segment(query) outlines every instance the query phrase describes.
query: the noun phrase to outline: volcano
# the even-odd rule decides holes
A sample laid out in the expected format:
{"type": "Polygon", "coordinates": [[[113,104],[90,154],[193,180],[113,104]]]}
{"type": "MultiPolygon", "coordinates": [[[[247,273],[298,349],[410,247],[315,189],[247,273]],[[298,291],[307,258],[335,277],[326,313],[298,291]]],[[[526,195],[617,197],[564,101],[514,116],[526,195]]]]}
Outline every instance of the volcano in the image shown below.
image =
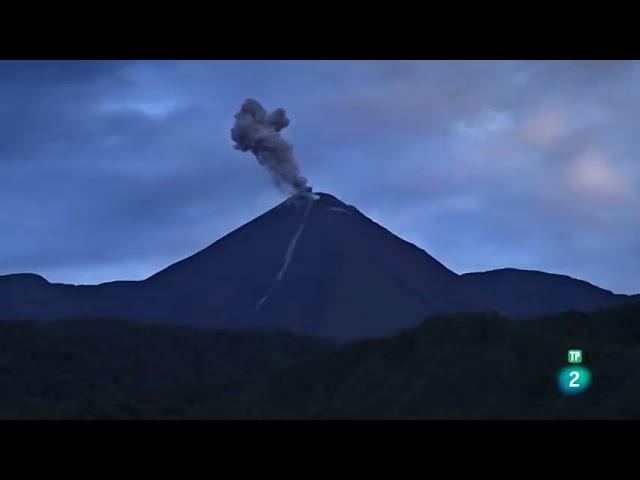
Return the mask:
{"type": "Polygon", "coordinates": [[[293,196],[199,252],[178,262],[142,281],[113,282],[92,286],[52,284],[40,276],[29,274],[0,276],[0,318],[51,320],[74,317],[116,317],[145,321],[233,329],[261,328],[280,329],[345,341],[361,338],[383,336],[416,324],[429,315],[441,313],[496,311],[518,318],[567,310],[592,310],[622,303],[630,299],[569,277],[513,269],[462,275],[456,274],[420,248],[398,237],[360,212],[357,208],[325,193],[304,192],[293,196]]]}

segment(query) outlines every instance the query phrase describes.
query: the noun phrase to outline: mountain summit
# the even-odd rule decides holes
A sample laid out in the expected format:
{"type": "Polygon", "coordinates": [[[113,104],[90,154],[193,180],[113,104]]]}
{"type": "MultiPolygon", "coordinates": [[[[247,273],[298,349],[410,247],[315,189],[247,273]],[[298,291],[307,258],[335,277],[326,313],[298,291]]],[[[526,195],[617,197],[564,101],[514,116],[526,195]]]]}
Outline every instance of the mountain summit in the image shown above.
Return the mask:
{"type": "Polygon", "coordinates": [[[29,274],[0,276],[0,318],[27,318],[53,320],[77,316],[118,317],[148,321],[185,324],[216,328],[276,328],[344,340],[385,335],[417,323],[429,314],[494,310],[516,317],[574,309],[590,310],[624,302],[627,298],[570,278],[538,272],[510,270],[461,275],[454,273],[421,249],[403,240],[365,216],[357,209],[326,193],[305,192],[293,196],[199,252],[174,264],[143,281],[113,282],[95,286],[78,286],[51,284],[41,277],[29,274]]]}
{"type": "Polygon", "coordinates": [[[303,193],[291,197],[274,208],[226,236],[204,250],[161,271],[144,282],[149,291],[166,292],[171,299],[162,306],[165,319],[186,318],[202,323],[238,327],[275,326],[291,330],[341,339],[384,335],[422,319],[425,314],[473,309],[474,305],[459,277],[422,250],[397,237],[368,218],[355,208],[326,193],[303,193]]]}

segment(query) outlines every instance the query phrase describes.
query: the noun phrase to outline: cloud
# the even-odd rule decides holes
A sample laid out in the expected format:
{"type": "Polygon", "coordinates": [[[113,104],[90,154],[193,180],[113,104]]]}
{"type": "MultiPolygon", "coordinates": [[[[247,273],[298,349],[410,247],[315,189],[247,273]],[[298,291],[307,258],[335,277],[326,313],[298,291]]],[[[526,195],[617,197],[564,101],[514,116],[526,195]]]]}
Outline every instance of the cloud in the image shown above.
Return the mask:
{"type": "Polygon", "coordinates": [[[560,109],[551,109],[533,117],[527,121],[521,126],[520,133],[525,142],[529,143],[532,147],[549,147],[564,137],[569,131],[569,126],[564,112],[560,109]]]}
{"type": "Polygon", "coordinates": [[[3,237],[0,253],[0,273],[34,270],[60,282],[96,282],[145,276],[205,246],[283,199],[271,186],[269,176],[248,158],[239,160],[229,137],[230,121],[243,99],[254,96],[268,105],[286,105],[291,122],[286,134],[315,190],[333,193],[460,272],[514,266],[567,273],[620,292],[639,292],[640,152],[639,144],[640,74],[637,62],[503,61],[301,61],[211,62],[207,61],[79,62],[0,62],[0,221],[3,237]]]}
{"type": "Polygon", "coordinates": [[[597,148],[591,147],[583,152],[573,160],[568,169],[566,176],[567,187],[572,191],[585,198],[603,201],[621,201],[627,198],[630,191],[630,186],[623,174],[615,167],[615,163],[597,148]]]}

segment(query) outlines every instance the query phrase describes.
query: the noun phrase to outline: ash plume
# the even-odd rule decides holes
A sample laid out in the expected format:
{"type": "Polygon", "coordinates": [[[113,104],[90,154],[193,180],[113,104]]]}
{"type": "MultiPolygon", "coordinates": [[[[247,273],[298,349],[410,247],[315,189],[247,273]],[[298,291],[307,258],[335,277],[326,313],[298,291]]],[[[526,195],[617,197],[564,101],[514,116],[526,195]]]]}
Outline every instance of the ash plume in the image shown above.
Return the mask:
{"type": "Polygon", "coordinates": [[[284,109],[279,108],[268,114],[259,102],[253,99],[247,99],[242,105],[240,110],[235,116],[235,122],[231,132],[231,138],[235,143],[234,148],[244,152],[251,151],[261,165],[269,171],[276,185],[283,191],[290,194],[294,193],[311,192],[311,187],[307,186],[307,179],[301,175],[293,153],[293,146],[281,136],[280,131],[289,125],[289,120],[284,109]]]}

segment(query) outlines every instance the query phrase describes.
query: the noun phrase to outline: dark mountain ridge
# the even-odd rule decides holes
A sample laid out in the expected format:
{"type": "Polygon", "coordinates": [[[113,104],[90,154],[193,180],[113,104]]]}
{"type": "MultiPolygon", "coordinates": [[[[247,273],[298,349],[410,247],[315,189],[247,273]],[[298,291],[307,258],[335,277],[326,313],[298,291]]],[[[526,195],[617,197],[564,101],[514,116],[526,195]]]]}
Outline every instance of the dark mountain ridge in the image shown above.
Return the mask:
{"type": "Polygon", "coordinates": [[[589,313],[571,312],[533,319],[527,322],[513,322],[503,316],[484,313],[433,316],[417,326],[384,338],[352,342],[334,351],[242,384],[178,395],[168,400],[180,405],[175,416],[190,415],[201,418],[276,419],[640,419],[640,372],[636,367],[640,359],[640,350],[636,347],[640,341],[640,302],[589,313]],[[567,350],[577,346],[585,350],[585,364],[591,371],[595,381],[582,395],[565,396],[557,388],[557,372],[566,365],[567,350]]]}
{"type": "Polygon", "coordinates": [[[636,369],[640,358],[640,302],[589,313],[569,312],[518,323],[497,314],[478,313],[435,315],[415,326],[383,338],[365,339],[337,346],[328,341],[282,332],[213,331],[191,327],[154,325],[114,321],[0,322],[0,418],[51,419],[121,418],[140,419],[640,419],[640,370],[636,369]],[[584,365],[593,373],[593,384],[580,395],[565,396],[557,387],[557,372],[567,365],[567,349],[579,347],[584,350],[584,365]]]}
{"type": "Polygon", "coordinates": [[[494,311],[518,318],[573,309],[587,311],[628,301],[630,297],[616,294],[564,276],[510,269],[459,275],[447,268],[420,248],[396,236],[361,213],[358,209],[324,193],[307,193],[293,196],[197,253],[162,270],[143,281],[112,282],[94,286],[53,284],[34,274],[0,276],[0,318],[55,320],[72,317],[114,317],[216,328],[276,327],[307,334],[345,340],[386,335],[405,327],[418,324],[426,315],[460,312],[494,311]]]}
{"type": "Polygon", "coordinates": [[[135,402],[137,395],[157,394],[162,396],[173,391],[203,385],[213,386],[249,380],[272,370],[276,370],[333,351],[335,345],[330,341],[274,330],[211,330],[192,327],[148,324],[125,321],[81,319],[54,322],[0,321],[0,418],[19,418],[42,415],[46,418],[56,418],[60,410],[71,409],[78,418],[83,409],[100,410],[103,418],[108,418],[114,410],[121,415],[129,409],[120,410],[123,400],[148,408],[148,404],[135,402]]]}
{"type": "Polygon", "coordinates": [[[569,276],[538,271],[505,268],[483,272],[468,273],[460,275],[476,294],[480,296],[499,313],[514,318],[527,318],[572,310],[579,311],[592,311],[633,301],[634,296],[617,294],[584,281],[569,276]]]}

